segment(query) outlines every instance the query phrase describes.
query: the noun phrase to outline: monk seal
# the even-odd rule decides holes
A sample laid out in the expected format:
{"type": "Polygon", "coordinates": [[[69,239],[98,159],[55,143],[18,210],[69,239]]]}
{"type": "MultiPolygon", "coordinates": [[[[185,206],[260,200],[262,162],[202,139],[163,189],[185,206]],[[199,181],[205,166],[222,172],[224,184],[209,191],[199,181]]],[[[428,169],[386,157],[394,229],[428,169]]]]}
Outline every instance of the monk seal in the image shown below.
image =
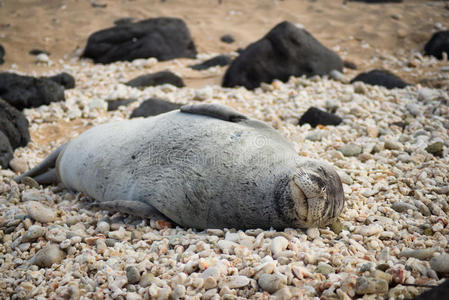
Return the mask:
{"type": "Polygon", "coordinates": [[[215,228],[303,228],[325,226],[338,217],[344,206],[344,195],[341,180],[333,167],[326,163],[298,156],[292,143],[266,123],[246,116],[226,106],[214,104],[184,105],[178,110],[152,117],[128,120],[103,124],[88,130],[56,150],[35,168],[15,179],[19,181],[25,176],[30,176],[43,185],[60,181],[69,189],[81,192],[95,199],[100,208],[120,211],[144,217],[167,219],[183,227],[200,229],[215,228]]]}

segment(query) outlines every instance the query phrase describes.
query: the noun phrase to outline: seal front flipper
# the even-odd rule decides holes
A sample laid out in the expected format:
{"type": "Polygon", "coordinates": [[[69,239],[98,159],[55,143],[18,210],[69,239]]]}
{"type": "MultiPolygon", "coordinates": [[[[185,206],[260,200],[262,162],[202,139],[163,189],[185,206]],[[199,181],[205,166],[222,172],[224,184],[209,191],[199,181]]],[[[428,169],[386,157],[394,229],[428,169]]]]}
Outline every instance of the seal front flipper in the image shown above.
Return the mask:
{"type": "Polygon", "coordinates": [[[247,120],[248,117],[240,113],[229,107],[223,105],[217,104],[209,104],[199,104],[185,105],[180,108],[180,112],[202,115],[208,116],[226,121],[233,122],[237,123],[243,120],[247,120]]]}
{"type": "Polygon", "coordinates": [[[107,201],[97,202],[92,203],[92,207],[96,207],[102,210],[107,210],[113,212],[118,212],[125,213],[143,218],[167,221],[172,222],[169,219],[159,212],[156,208],[149,204],[142,202],[134,200],[115,200],[111,201],[107,201]]]}
{"type": "Polygon", "coordinates": [[[35,167],[21,175],[13,179],[19,184],[24,177],[30,177],[37,181],[40,184],[50,184],[58,182],[55,169],[57,160],[62,151],[65,149],[68,143],[67,143],[54,150],[51,154],[35,167]]]}

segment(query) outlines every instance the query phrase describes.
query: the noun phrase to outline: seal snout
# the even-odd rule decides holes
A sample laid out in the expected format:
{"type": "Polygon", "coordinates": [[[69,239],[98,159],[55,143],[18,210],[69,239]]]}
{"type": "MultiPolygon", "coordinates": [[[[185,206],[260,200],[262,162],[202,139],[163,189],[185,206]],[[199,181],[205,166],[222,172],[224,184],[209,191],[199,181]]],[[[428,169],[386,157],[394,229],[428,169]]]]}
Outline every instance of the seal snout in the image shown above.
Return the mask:
{"type": "Polygon", "coordinates": [[[298,199],[296,196],[296,215],[304,217],[299,220],[304,227],[324,226],[330,223],[339,216],[343,208],[344,202],[344,195],[341,181],[335,170],[329,165],[316,161],[311,161],[303,165],[299,166],[293,180],[295,184],[301,191],[305,199],[298,199]]]}

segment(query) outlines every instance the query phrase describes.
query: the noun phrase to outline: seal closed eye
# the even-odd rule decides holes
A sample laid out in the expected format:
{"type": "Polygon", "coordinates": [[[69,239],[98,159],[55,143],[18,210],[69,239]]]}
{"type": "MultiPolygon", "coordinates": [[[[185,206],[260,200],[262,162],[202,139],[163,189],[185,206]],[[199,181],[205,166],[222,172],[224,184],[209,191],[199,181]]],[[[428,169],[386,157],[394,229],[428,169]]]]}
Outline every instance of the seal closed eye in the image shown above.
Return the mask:
{"type": "Polygon", "coordinates": [[[179,110],[144,119],[135,119],[105,124],[90,129],[58,149],[39,165],[15,180],[19,181],[25,176],[33,177],[42,184],[61,181],[67,188],[84,193],[95,199],[100,208],[115,210],[150,218],[167,219],[182,226],[201,229],[210,228],[275,228],[280,229],[288,227],[301,228],[326,225],[339,216],[344,206],[344,196],[341,181],[333,167],[323,162],[299,157],[292,144],[266,123],[250,118],[228,107],[215,104],[185,105],[179,110]]]}

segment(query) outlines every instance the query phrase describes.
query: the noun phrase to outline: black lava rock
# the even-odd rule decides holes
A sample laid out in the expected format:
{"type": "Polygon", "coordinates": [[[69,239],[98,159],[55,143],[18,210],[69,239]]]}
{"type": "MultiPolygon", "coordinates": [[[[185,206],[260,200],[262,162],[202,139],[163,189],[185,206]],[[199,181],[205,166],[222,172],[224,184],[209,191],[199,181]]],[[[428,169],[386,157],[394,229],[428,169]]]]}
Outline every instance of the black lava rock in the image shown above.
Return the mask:
{"type": "Polygon", "coordinates": [[[30,140],[30,136],[28,128],[29,127],[29,123],[23,113],[12,106],[5,101],[0,98],[0,131],[7,137],[12,148],[15,149],[22,146],[26,146],[30,140]]]}
{"type": "Polygon", "coordinates": [[[109,63],[117,61],[131,61],[137,58],[145,58],[154,57],[161,61],[182,57],[193,58],[197,56],[196,48],[186,25],[183,20],[176,18],[168,18],[164,17],[160,18],[149,19],[134,23],[127,23],[117,26],[96,32],[89,36],[83,55],[85,57],[93,59],[95,63],[109,63]]]}
{"type": "Polygon", "coordinates": [[[30,56],[31,55],[35,55],[36,56],[40,54],[44,54],[49,55],[51,54],[47,51],[38,49],[33,49],[29,51],[30,56]]]}
{"type": "Polygon", "coordinates": [[[41,105],[49,104],[52,102],[61,101],[65,100],[64,87],[47,78],[37,78],[28,76],[24,76],[13,73],[6,73],[0,73],[0,97],[16,108],[20,110],[24,108],[37,107],[41,105]]]}
{"type": "Polygon", "coordinates": [[[402,0],[348,0],[351,2],[363,2],[371,4],[386,3],[401,3],[404,1],[402,0]]]}
{"type": "Polygon", "coordinates": [[[229,65],[232,61],[231,57],[227,55],[219,55],[210,59],[198,64],[189,67],[195,70],[204,70],[214,66],[224,66],[229,65]]]}
{"type": "Polygon", "coordinates": [[[9,167],[9,163],[13,157],[13,151],[8,139],[3,132],[0,131],[0,166],[2,169],[6,169],[9,167]]]}
{"type": "Polygon", "coordinates": [[[75,80],[73,76],[65,72],[63,72],[61,73],[47,78],[61,85],[66,89],[71,89],[75,87],[75,80]]]}
{"type": "Polygon", "coordinates": [[[388,89],[399,88],[403,88],[409,85],[409,84],[403,81],[403,80],[392,73],[386,70],[373,70],[368,72],[359,74],[355,78],[351,80],[351,83],[359,81],[372,85],[377,85],[386,87],[388,89]]]}
{"type": "Polygon", "coordinates": [[[125,83],[125,85],[142,88],[144,87],[161,85],[164,84],[169,84],[173,85],[177,87],[184,87],[183,79],[169,71],[161,71],[155,73],[147,74],[139,76],[125,83]]]}
{"type": "Polygon", "coordinates": [[[311,125],[312,127],[316,127],[318,125],[338,125],[342,122],[342,118],[334,114],[332,114],[322,110],[315,107],[310,107],[301,117],[298,123],[298,125],[302,125],[307,123],[311,125]]]}
{"type": "Polygon", "coordinates": [[[136,101],[136,99],[119,99],[115,100],[108,100],[107,103],[108,105],[107,110],[109,111],[113,111],[117,110],[120,106],[125,106],[136,101]]]}
{"type": "Polygon", "coordinates": [[[449,30],[447,31],[442,31],[436,32],[426,44],[424,49],[426,55],[431,55],[441,60],[442,58],[442,53],[445,52],[449,57],[449,30]]]}
{"type": "Polygon", "coordinates": [[[356,70],[357,69],[357,65],[354,63],[350,61],[346,60],[344,60],[343,63],[345,68],[356,70]]]}
{"type": "Polygon", "coordinates": [[[174,110],[179,109],[182,105],[175,103],[170,102],[162,99],[155,98],[151,98],[146,100],[137,108],[131,114],[130,118],[141,117],[146,117],[158,115],[166,112],[174,110]]]}
{"type": "Polygon", "coordinates": [[[342,71],[343,63],[338,55],[325,47],[308,32],[288,22],[282,22],[273,28],[268,34],[258,41],[248,46],[233,62],[228,69],[224,77],[222,85],[225,87],[244,86],[248,89],[253,89],[259,86],[263,81],[268,83],[276,79],[286,82],[290,76],[299,76],[304,75],[309,76],[326,74],[333,70],[342,71]]]}
{"type": "Polygon", "coordinates": [[[221,36],[220,40],[225,43],[229,43],[229,44],[234,42],[235,40],[233,36],[229,34],[224,34],[226,35],[221,36]]]}
{"type": "Polygon", "coordinates": [[[447,278],[443,283],[424,292],[418,296],[412,299],[415,300],[438,300],[447,299],[447,298],[449,294],[449,281],[447,278]]]}
{"type": "Polygon", "coordinates": [[[0,64],[3,64],[4,63],[4,59],[5,51],[4,47],[0,44],[0,64]]]}

